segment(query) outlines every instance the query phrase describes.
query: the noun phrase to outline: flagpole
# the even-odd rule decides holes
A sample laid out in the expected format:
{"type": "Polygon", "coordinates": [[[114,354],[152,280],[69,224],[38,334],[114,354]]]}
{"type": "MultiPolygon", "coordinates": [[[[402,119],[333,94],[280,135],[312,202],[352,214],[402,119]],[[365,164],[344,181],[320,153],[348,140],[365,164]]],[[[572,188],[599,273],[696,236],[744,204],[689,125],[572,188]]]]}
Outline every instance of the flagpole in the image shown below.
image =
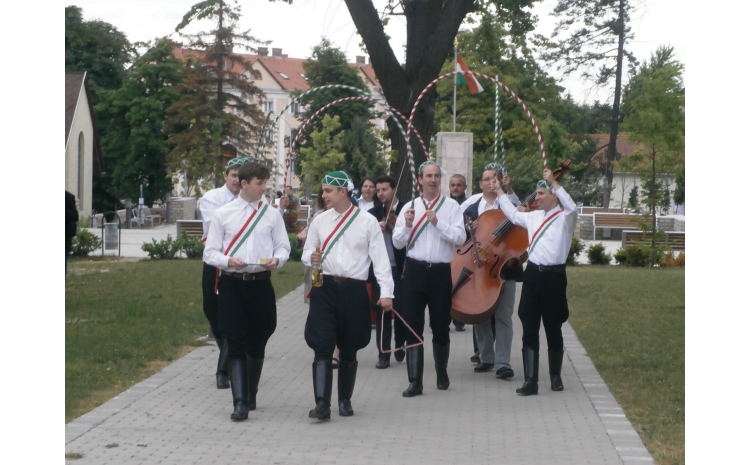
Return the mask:
{"type": "MultiPolygon", "coordinates": [[[[454,75],[453,92],[453,127],[452,132],[456,133],[456,107],[457,75],[454,75]]],[[[457,62],[457,52],[458,42],[457,37],[454,40],[454,69],[457,62]]]]}

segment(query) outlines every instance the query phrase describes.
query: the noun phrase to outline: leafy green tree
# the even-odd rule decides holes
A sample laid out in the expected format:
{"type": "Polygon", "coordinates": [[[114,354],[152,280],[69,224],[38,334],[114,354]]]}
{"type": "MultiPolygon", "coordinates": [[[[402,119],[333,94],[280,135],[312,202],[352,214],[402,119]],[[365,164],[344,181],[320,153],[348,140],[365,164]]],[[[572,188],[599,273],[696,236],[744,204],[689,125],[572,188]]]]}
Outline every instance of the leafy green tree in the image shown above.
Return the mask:
{"type": "Polygon", "coordinates": [[[174,43],[167,39],[159,39],[141,56],[137,58],[125,77],[121,87],[115,90],[103,91],[100,102],[95,109],[99,118],[107,121],[108,130],[102,142],[111,182],[108,186],[108,192],[115,198],[139,198],[139,186],[143,185],[146,204],[150,204],[172,190],[172,182],[166,170],[166,157],[169,151],[168,135],[164,130],[166,109],[180,97],[175,87],[182,81],[182,64],[173,54],[174,43]]]}
{"type": "Polygon", "coordinates": [[[676,179],[676,188],[674,192],[674,201],[675,205],[684,205],[685,201],[685,174],[684,169],[678,173],[676,179]]]}
{"type": "Polygon", "coordinates": [[[553,12],[553,16],[560,18],[552,35],[551,42],[538,36],[539,42],[549,48],[542,55],[543,60],[557,65],[557,69],[567,75],[580,71],[584,79],[592,80],[595,86],[602,87],[610,84],[614,78],[614,92],[609,132],[610,136],[606,160],[606,191],[604,197],[604,206],[609,207],[609,195],[613,179],[613,164],[617,155],[616,144],[620,120],[620,108],[625,60],[637,66],[635,56],[626,49],[626,43],[634,38],[628,24],[634,8],[630,0],[559,0],[553,12]]]}
{"type": "MultiPolygon", "coordinates": [[[[76,6],[67,6],[65,10],[65,71],[87,71],[91,91],[92,105],[96,105],[104,91],[118,89],[121,85],[126,73],[126,66],[135,58],[135,49],[124,34],[111,24],[99,20],[87,21],[83,19],[83,10],[76,6]]],[[[114,195],[111,188],[112,182],[111,169],[107,163],[109,155],[103,146],[106,172],[92,178],[93,209],[99,211],[117,209],[118,197],[114,195]]],[[[110,123],[108,119],[97,114],[96,119],[100,136],[103,141],[108,138],[110,131],[110,123]]]]}
{"type": "Polygon", "coordinates": [[[658,207],[660,208],[662,216],[669,213],[669,209],[671,205],[672,196],[672,192],[670,191],[668,183],[664,180],[661,190],[661,196],[658,203],[658,207]]]}
{"type": "Polygon", "coordinates": [[[83,10],[76,6],[67,6],[65,10],[65,71],[86,71],[89,75],[89,81],[93,95],[93,105],[97,103],[100,90],[113,89],[119,88],[125,75],[125,66],[132,61],[135,55],[135,50],[128,40],[126,35],[110,24],[99,20],[87,21],[83,20],[83,10]]]}
{"type": "Polygon", "coordinates": [[[331,171],[340,170],[345,164],[345,153],[341,150],[343,143],[344,133],[339,130],[341,126],[339,115],[332,116],[325,114],[321,122],[321,127],[312,131],[310,136],[311,144],[307,147],[303,147],[299,150],[304,157],[300,163],[303,172],[309,172],[313,182],[311,187],[313,192],[317,192],[324,176],[331,171]]]}
{"type": "MultiPolygon", "coordinates": [[[[453,41],[462,23],[469,13],[476,12],[482,15],[492,15],[508,29],[516,42],[522,43],[527,32],[532,31],[535,20],[528,9],[536,0],[389,0],[380,12],[375,8],[373,0],[344,0],[366,50],[370,56],[372,65],[380,83],[387,102],[406,116],[410,113],[413,105],[423,89],[439,75],[446,58],[453,49],[453,41]],[[383,26],[394,16],[405,22],[407,31],[406,52],[406,61],[402,66],[392,49],[383,26]]],[[[434,89],[425,95],[414,119],[414,126],[428,145],[432,136],[436,94],[434,89]]],[[[391,166],[392,174],[397,175],[406,161],[406,143],[390,117],[387,122],[390,129],[391,147],[399,153],[398,166],[391,166]]],[[[420,164],[426,158],[417,144],[412,142],[416,165],[420,164]]],[[[401,199],[411,195],[409,183],[401,183],[398,195],[401,199]]],[[[289,3],[293,0],[283,0],[289,3]]]]}
{"type": "MultiPolygon", "coordinates": [[[[648,204],[652,231],[656,231],[656,219],[657,207],[662,189],[656,173],[676,173],[684,167],[685,101],[685,90],[682,76],[685,66],[674,58],[674,51],[672,47],[661,46],[639,70],[629,83],[624,94],[623,108],[626,116],[623,122],[624,129],[628,131],[632,141],[642,147],[633,155],[621,161],[631,171],[639,171],[646,179],[642,186],[642,196],[648,204]]],[[[655,234],[652,243],[652,250],[656,251],[655,234]]],[[[654,256],[650,264],[654,265],[654,256]]]]}
{"type": "Polygon", "coordinates": [[[195,51],[194,55],[186,60],[185,78],[178,89],[182,97],[169,108],[167,122],[174,147],[168,155],[170,169],[184,173],[190,185],[196,185],[200,179],[220,184],[223,167],[222,144],[232,144],[240,154],[250,153],[250,141],[259,139],[264,117],[257,104],[265,96],[250,78],[252,70],[251,64],[239,54],[234,53],[234,46],[240,46],[255,52],[254,44],[262,44],[259,40],[250,35],[250,31],[239,31],[238,24],[241,14],[236,0],[204,0],[192,6],[175,30],[179,32],[194,21],[206,19],[215,23],[214,29],[193,34],[181,34],[187,41],[187,47],[195,51]]]}
{"type": "MultiPolygon", "coordinates": [[[[382,154],[379,150],[379,140],[370,121],[376,116],[371,102],[353,101],[336,105],[327,110],[324,114],[338,117],[339,126],[330,133],[331,138],[343,133],[340,149],[345,153],[346,170],[356,183],[364,176],[383,173],[387,168],[382,154]]],[[[311,88],[334,84],[345,85],[368,91],[357,69],[348,64],[344,52],[334,46],[324,38],[320,44],[314,47],[311,59],[303,63],[306,79],[311,88]]],[[[319,109],[332,101],[357,94],[352,90],[335,88],[315,92],[301,98],[300,103],[306,108],[296,117],[301,121],[305,121],[319,109]]],[[[303,147],[310,147],[312,143],[311,133],[317,131],[321,134],[323,122],[318,119],[312,121],[300,139],[303,147]]],[[[297,168],[297,174],[304,173],[303,162],[308,154],[316,152],[301,151],[297,168]]],[[[316,183],[321,180],[313,176],[316,183]]],[[[295,95],[303,93],[298,91],[295,95]]]]}
{"type": "MultiPolygon", "coordinates": [[[[588,163],[586,151],[590,144],[583,138],[571,138],[563,124],[555,116],[564,112],[566,105],[561,97],[562,89],[553,78],[543,71],[531,54],[513,43],[512,36],[501,24],[490,17],[483,17],[475,30],[460,32],[457,36],[463,59],[472,70],[497,77],[522,99],[532,112],[544,135],[550,168],[554,169],[564,158],[573,160],[573,179],[565,180],[566,188],[572,187],[571,195],[582,201],[596,190],[595,183],[587,177],[588,163]]],[[[541,176],[542,162],[538,141],[528,117],[512,96],[501,90],[500,99],[503,141],[506,152],[505,167],[513,179],[514,189],[525,194],[532,192],[541,176]]],[[[472,132],[474,139],[474,179],[479,179],[485,165],[494,160],[495,132],[495,85],[486,81],[484,92],[472,96],[465,86],[457,86],[456,113],[456,131],[472,132]]],[[[438,83],[435,125],[437,131],[452,131],[453,95],[453,83],[450,78],[438,83]]],[[[455,65],[452,59],[444,64],[440,74],[452,71],[455,65]]],[[[502,151],[498,148],[498,161],[502,160],[502,151]]]]}

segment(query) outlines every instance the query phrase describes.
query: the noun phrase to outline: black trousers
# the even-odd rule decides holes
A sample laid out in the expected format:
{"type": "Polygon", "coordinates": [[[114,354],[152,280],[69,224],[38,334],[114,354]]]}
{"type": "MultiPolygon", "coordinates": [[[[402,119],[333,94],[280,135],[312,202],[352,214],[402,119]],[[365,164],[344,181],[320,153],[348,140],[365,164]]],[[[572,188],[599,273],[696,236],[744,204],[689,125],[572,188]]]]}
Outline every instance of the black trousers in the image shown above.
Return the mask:
{"type": "Polygon", "coordinates": [[[539,336],[540,322],[543,322],[547,340],[548,350],[563,350],[563,340],[561,326],[568,319],[569,313],[566,294],[567,282],[567,276],[563,273],[544,271],[540,271],[534,266],[527,266],[524,274],[521,298],[518,312],[523,328],[523,346],[539,352],[539,336]]]}
{"type": "MultiPolygon", "coordinates": [[[[450,263],[433,264],[429,266],[425,263],[407,258],[402,283],[401,301],[399,305],[408,324],[423,338],[425,318],[425,305],[429,310],[430,325],[433,335],[432,343],[442,346],[449,344],[450,340],[449,336],[451,320],[450,312],[451,308],[451,291],[452,285],[450,263]]],[[[408,331],[406,338],[408,344],[414,344],[418,342],[417,338],[408,331]]]]}
{"type": "Polygon", "coordinates": [[[216,279],[216,268],[205,263],[203,264],[202,283],[203,305],[204,313],[209,322],[213,334],[215,338],[222,338],[218,323],[218,296],[215,291],[216,279]]]}
{"type": "Polygon", "coordinates": [[[223,275],[219,280],[219,299],[218,306],[219,328],[223,337],[227,338],[229,349],[229,357],[244,359],[246,355],[255,358],[264,358],[266,343],[275,331],[277,323],[276,302],[274,290],[270,280],[245,281],[223,275]]]}
{"type": "MultiPolygon", "coordinates": [[[[388,351],[391,349],[391,332],[393,327],[395,347],[401,347],[405,345],[407,329],[399,318],[388,314],[383,319],[382,314],[382,310],[377,310],[376,331],[376,340],[380,359],[390,359],[390,353],[383,354],[383,350],[388,351]],[[382,348],[380,340],[381,330],[383,335],[382,348]],[[382,326],[380,321],[384,320],[382,326]]],[[[401,312],[399,296],[400,296],[402,284],[400,275],[396,266],[391,267],[394,284],[394,293],[393,306],[397,311],[401,312]]],[[[380,287],[375,280],[373,283],[373,297],[376,303],[380,298],[380,287]]]]}
{"type": "Polygon", "coordinates": [[[339,357],[342,362],[356,361],[356,352],[369,344],[371,336],[370,306],[365,281],[355,282],[337,282],[324,275],[323,287],[313,287],[310,296],[309,311],[305,327],[305,341],[315,354],[315,359],[325,359],[330,360],[335,347],[339,347],[339,357]]]}

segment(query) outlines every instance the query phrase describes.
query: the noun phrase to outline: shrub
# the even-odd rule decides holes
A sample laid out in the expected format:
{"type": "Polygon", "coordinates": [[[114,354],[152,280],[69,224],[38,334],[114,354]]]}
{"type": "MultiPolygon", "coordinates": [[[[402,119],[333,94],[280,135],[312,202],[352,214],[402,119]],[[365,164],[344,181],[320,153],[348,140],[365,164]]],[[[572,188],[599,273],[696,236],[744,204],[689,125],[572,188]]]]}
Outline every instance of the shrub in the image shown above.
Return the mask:
{"type": "Polygon", "coordinates": [[[656,249],[652,250],[650,243],[641,242],[634,245],[619,249],[615,255],[616,261],[621,265],[637,267],[646,267],[650,266],[652,253],[654,256],[654,263],[657,265],[663,265],[666,256],[670,254],[668,246],[664,245],[657,245],[656,249]]]}
{"type": "Polygon", "coordinates": [[[574,236],[572,240],[571,246],[566,260],[566,264],[570,266],[577,265],[576,260],[585,247],[583,243],[578,237],[574,236]]]}
{"type": "Polygon", "coordinates": [[[290,233],[288,236],[291,248],[290,256],[290,260],[295,261],[301,261],[301,257],[303,252],[303,245],[298,243],[296,234],[290,233]]]}
{"type": "Polygon", "coordinates": [[[83,228],[79,228],[76,233],[76,234],[72,239],[71,250],[73,256],[86,256],[90,253],[102,247],[102,239],[96,235],[83,228]]]}
{"type": "Polygon", "coordinates": [[[605,252],[605,247],[602,242],[594,245],[589,246],[586,252],[589,260],[589,263],[593,265],[608,265],[612,259],[611,255],[605,252]]]}
{"type": "Polygon", "coordinates": [[[172,239],[171,235],[168,235],[166,240],[156,241],[156,239],[152,239],[152,243],[144,243],[141,249],[148,253],[150,259],[174,259],[176,254],[180,249],[178,242],[172,239]]]}
{"type": "Polygon", "coordinates": [[[680,252],[676,257],[671,253],[667,253],[664,258],[662,265],[668,267],[685,267],[685,256],[684,252],[680,252]]]}
{"type": "Polygon", "coordinates": [[[201,238],[194,236],[188,236],[184,231],[177,240],[176,242],[178,249],[185,253],[186,258],[191,259],[202,258],[205,245],[201,240],[201,238]]]}

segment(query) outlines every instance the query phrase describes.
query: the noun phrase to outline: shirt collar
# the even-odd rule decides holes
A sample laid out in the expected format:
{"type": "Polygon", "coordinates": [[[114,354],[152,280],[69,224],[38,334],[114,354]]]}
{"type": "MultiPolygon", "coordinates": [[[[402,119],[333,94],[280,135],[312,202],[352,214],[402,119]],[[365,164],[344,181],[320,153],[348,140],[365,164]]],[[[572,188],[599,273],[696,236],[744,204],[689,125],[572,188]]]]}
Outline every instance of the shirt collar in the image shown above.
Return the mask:
{"type": "Polygon", "coordinates": [[[560,206],[559,205],[545,213],[544,217],[545,219],[552,215],[558,211],[562,210],[560,206]]]}
{"type": "Polygon", "coordinates": [[[254,210],[258,210],[260,208],[260,204],[263,200],[263,198],[257,200],[253,202],[248,202],[245,200],[240,196],[239,197],[238,195],[237,200],[243,203],[243,204],[251,206],[254,210]]]}

